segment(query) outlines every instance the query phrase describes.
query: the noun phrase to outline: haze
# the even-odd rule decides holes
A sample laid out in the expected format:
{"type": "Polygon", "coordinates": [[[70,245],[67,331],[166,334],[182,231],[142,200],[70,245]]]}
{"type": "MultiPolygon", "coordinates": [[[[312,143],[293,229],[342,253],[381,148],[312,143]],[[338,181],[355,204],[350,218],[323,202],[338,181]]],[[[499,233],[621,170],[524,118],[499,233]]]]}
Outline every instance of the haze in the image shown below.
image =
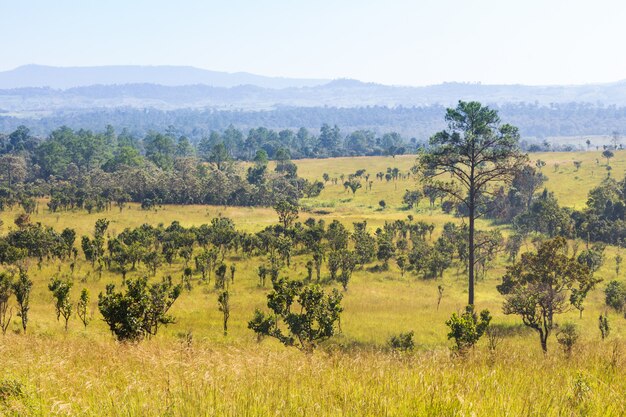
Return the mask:
{"type": "Polygon", "coordinates": [[[464,81],[497,84],[577,84],[615,81],[626,78],[626,55],[620,51],[625,35],[626,4],[618,1],[534,1],[517,2],[488,0],[472,1],[331,1],[299,2],[283,0],[259,1],[129,1],[85,2],[62,0],[58,1],[5,1],[0,4],[1,25],[0,36],[4,41],[0,71],[31,63],[61,66],[115,65],[188,65],[219,71],[245,71],[263,75],[306,78],[350,78],[393,85],[426,85],[449,81],[464,81]]]}

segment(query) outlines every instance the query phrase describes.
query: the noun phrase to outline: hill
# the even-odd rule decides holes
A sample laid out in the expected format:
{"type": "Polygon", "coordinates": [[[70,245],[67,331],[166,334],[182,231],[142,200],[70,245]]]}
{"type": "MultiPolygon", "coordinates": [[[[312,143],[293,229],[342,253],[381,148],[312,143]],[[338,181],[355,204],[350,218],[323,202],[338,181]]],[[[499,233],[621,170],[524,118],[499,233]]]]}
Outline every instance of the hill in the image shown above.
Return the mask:
{"type": "Polygon", "coordinates": [[[275,88],[298,87],[316,85],[328,82],[328,80],[302,79],[296,79],[280,77],[269,77],[242,72],[233,73],[207,70],[188,66],[135,66],[131,65],[80,67],[58,67],[39,65],[25,65],[8,71],[0,72],[0,89],[10,89],[28,87],[49,87],[55,89],[65,89],[83,86],[146,83],[167,86],[178,86],[200,84],[222,87],[232,87],[240,85],[254,85],[269,88],[275,88]]]}

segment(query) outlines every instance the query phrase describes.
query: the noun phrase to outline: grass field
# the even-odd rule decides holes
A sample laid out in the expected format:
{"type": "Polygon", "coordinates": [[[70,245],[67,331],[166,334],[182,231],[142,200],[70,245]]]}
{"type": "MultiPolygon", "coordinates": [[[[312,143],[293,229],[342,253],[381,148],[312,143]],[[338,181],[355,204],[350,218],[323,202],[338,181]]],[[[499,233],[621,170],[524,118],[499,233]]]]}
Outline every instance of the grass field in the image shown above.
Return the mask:
{"type": "MultiPolygon", "coordinates": [[[[582,319],[576,310],[559,317],[558,322],[573,321],[581,327],[581,341],[570,359],[560,352],[554,338],[549,341],[550,353],[544,358],[535,334],[522,329],[504,340],[494,353],[489,351],[484,340],[465,358],[451,356],[445,321],[466,304],[466,278],[454,267],[440,280],[421,280],[407,273],[403,278],[396,268],[380,274],[357,269],[343,300],[342,333],[323,349],[310,356],[267,339],[258,345],[254,334],[246,326],[255,308],[264,308],[267,289],[257,287],[257,260],[232,257],[226,263],[237,263],[237,278],[232,290],[232,310],[228,337],[223,337],[216,293],[211,286],[196,283],[190,292],[184,292],[171,310],[178,321],[137,346],[114,343],[97,310],[97,295],[108,282],[122,283],[120,275],[104,271],[100,278],[86,262],[80,260],[75,273],[74,298],[84,286],[92,293],[93,322],[85,329],[76,317],[71,319],[68,333],[56,319],[47,282],[58,270],[66,271],[68,266],[54,262],[30,269],[34,282],[28,335],[20,334],[16,318],[7,336],[0,338],[0,415],[247,416],[283,415],[338,416],[430,415],[463,416],[515,416],[626,415],[626,369],[626,319],[610,313],[612,329],[611,338],[601,343],[596,321],[599,313],[605,311],[601,284],[590,296],[582,319]],[[394,354],[385,349],[389,335],[414,330],[417,349],[413,354],[394,354]],[[445,287],[441,308],[436,309],[438,284],[445,287]]],[[[431,213],[425,200],[417,210],[408,211],[400,205],[403,191],[417,186],[413,180],[377,181],[374,174],[392,166],[406,173],[414,163],[414,156],[297,160],[300,176],[319,180],[324,172],[333,177],[366,168],[375,181],[371,190],[359,189],[354,196],[341,185],[328,184],[319,197],[304,200],[300,220],[311,217],[342,220],[350,229],[353,221],[367,220],[370,228],[381,226],[386,220],[403,219],[409,214],[437,225],[435,237],[445,221],[461,221],[435,210],[431,213]],[[384,199],[388,206],[382,211],[377,202],[384,199]]],[[[48,213],[43,202],[31,219],[58,228],[74,227],[79,235],[90,234],[97,218],[111,219],[110,232],[118,233],[126,227],[179,221],[185,226],[203,224],[219,214],[233,219],[240,230],[257,231],[278,220],[272,209],[198,206],[167,206],[149,213],[133,205],[123,211],[48,213]]],[[[588,191],[606,177],[605,161],[598,152],[532,154],[530,159],[546,161],[547,186],[564,206],[583,208],[588,191]],[[582,167],[576,173],[572,160],[582,160],[582,167]]],[[[506,266],[502,260],[477,285],[477,307],[491,310],[495,323],[520,324],[519,319],[501,314],[502,297],[494,290],[506,266]]],[[[618,151],[611,162],[613,178],[622,179],[626,170],[626,152],[618,151]]],[[[615,278],[614,262],[615,248],[608,248],[605,264],[597,274],[606,280],[615,278]]],[[[305,277],[304,259],[296,257],[286,275],[296,278],[305,277]]],[[[18,211],[0,213],[4,232],[11,227],[18,211]]],[[[159,275],[181,276],[181,264],[163,268],[159,275]]],[[[493,227],[487,222],[479,222],[479,228],[493,227]]],[[[142,274],[141,270],[129,273],[130,277],[142,274]]]]}

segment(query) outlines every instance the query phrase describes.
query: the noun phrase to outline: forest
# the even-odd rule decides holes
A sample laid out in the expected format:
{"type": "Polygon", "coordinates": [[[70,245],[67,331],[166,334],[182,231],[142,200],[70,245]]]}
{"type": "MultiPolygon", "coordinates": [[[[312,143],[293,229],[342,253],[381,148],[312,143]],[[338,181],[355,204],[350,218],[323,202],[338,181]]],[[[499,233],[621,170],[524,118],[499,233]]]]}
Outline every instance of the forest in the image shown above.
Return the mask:
{"type": "MultiPolygon", "coordinates": [[[[77,110],[67,109],[62,111],[27,114],[17,117],[10,112],[0,113],[0,132],[10,132],[26,124],[35,135],[46,136],[62,125],[94,131],[102,131],[110,124],[119,132],[125,129],[134,136],[143,137],[151,131],[165,132],[170,128],[175,137],[186,136],[195,144],[213,131],[222,132],[232,125],[245,132],[260,127],[278,131],[288,129],[296,131],[301,127],[308,129],[312,135],[317,135],[321,125],[340,126],[344,135],[357,131],[372,131],[374,135],[379,136],[387,132],[399,132],[409,144],[414,137],[417,143],[425,144],[432,133],[445,127],[441,115],[445,110],[445,106],[433,104],[420,106],[386,106],[378,105],[351,107],[324,106],[302,107],[282,105],[262,110],[184,109],[167,110],[148,108],[119,107],[77,110]]],[[[626,132],[626,108],[621,106],[579,102],[545,104],[508,102],[490,106],[499,111],[501,117],[519,128],[523,138],[522,146],[526,148],[551,137],[566,136],[611,135],[613,131],[626,132]]]]}

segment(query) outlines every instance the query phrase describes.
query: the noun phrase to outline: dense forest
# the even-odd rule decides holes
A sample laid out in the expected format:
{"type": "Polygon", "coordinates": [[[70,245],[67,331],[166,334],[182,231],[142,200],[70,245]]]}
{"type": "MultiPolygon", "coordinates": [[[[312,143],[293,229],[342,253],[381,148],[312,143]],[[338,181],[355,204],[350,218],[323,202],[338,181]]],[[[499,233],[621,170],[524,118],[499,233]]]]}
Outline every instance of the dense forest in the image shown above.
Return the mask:
{"type": "MultiPolygon", "coordinates": [[[[277,130],[288,129],[297,130],[300,126],[316,132],[324,123],[340,126],[345,133],[361,130],[370,130],[377,135],[393,130],[408,138],[416,138],[416,142],[426,142],[431,133],[445,127],[441,115],[445,109],[439,105],[415,107],[390,107],[380,106],[345,108],[339,107],[283,107],[262,111],[180,109],[176,110],[140,109],[129,107],[106,108],[85,110],[68,110],[35,114],[32,118],[14,117],[10,113],[0,114],[0,132],[11,132],[24,123],[37,135],[47,135],[60,126],[67,125],[75,128],[99,131],[111,124],[118,131],[126,129],[136,136],[144,136],[150,131],[163,131],[175,125],[174,133],[178,136],[186,136],[193,142],[198,142],[213,131],[225,131],[231,124],[244,131],[261,126],[277,130]]],[[[554,136],[608,135],[615,131],[626,132],[626,108],[585,103],[564,103],[545,105],[534,103],[516,103],[490,106],[498,110],[501,117],[519,128],[527,147],[534,142],[541,142],[543,138],[554,136]]]]}
{"type": "Polygon", "coordinates": [[[123,132],[118,136],[110,126],[103,134],[84,130],[75,131],[66,127],[55,130],[45,139],[31,135],[27,128],[21,127],[8,135],[0,135],[0,207],[20,203],[28,213],[35,209],[33,197],[50,196],[49,207],[53,211],[78,208],[101,211],[116,203],[122,208],[127,201],[141,202],[145,208],[164,203],[233,205],[242,206],[269,206],[281,201],[297,201],[301,196],[317,196],[323,187],[322,181],[312,183],[297,176],[297,167],[290,159],[289,150],[283,147],[272,152],[272,157],[277,160],[275,168],[271,171],[268,166],[268,154],[262,147],[250,144],[250,152],[244,154],[244,137],[233,128],[222,135],[216,133],[202,141],[196,149],[185,136],[176,138],[171,135],[153,132],[140,139],[123,132]],[[233,157],[244,157],[253,162],[246,168],[234,162],[233,157]]]}

